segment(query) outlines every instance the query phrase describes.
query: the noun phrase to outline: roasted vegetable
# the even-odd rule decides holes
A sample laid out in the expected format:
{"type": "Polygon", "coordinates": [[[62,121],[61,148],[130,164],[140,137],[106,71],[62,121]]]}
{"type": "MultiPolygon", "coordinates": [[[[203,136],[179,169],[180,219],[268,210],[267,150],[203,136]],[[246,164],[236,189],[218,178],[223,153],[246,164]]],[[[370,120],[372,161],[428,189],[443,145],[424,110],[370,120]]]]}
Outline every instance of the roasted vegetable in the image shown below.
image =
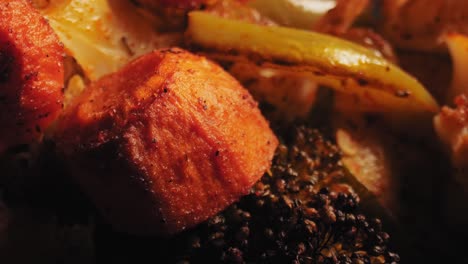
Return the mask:
{"type": "MultiPolygon", "coordinates": [[[[156,32],[157,21],[152,17],[141,13],[138,8],[127,1],[87,0],[83,1],[79,0],[51,0],[44,4],[37,4],[38,10],[49,20],[50,24],[64,44],[69,55],[75,58],[78,63],[82,67],[87,78],[95,80],[104,75],[115,71],[133,59],[158,48],[177,45],[181,39],[179,33],[170,33],[164,34],[156,32]]],[[[32,2],[42,2],[36,0],[32,2]]]]}
{"type": "Polygon", "coordinates": [[[342,151],[343,155],[342,161],[351,174],[366,190],[374,195],[377,199],[377,206],[382,207],[388,216],[395,216],[398,210],[399,205],[398,200],[398,176],[392,174],[397,172],[392,160],[389,144],[385,145],[384,142],[389,142],[390,137],[376,136],[378,132],[373,129],[365,129],[361,126],[357,125],[354,129],[347,127],[341,127],[337,130],[336,135],[337,144],[342,151]]]}
{"type": "Polygon", "coordinates": [[[57,126],[56,139],[60,152],[65,154],[66,160],[71,166],[72,173],[111,224],[123,231],[142,234],[171,234],[192,227],[223,209],[246,193],[270,166],[271,159],[278,142],[251,96],[237,81],[212,62],[179,49],[170,49],[150,53],[132,62],[119,71],[103,78],[91,85],[67,109],[57,126]]]}
{"type": "Polygon", "coordinates": [[[45,19],[26,1],[16,0],[12,1],[1,1],[0,6],[0,121],[1,125],[0,132],[0,155],[9,148],[22,144],[28,144],[39,140],[42,136],[43,132],[55,119],[62,108],[63,94],[63,48],[57,37],[45,19]]]}
{"type": "Polygon", "coordinates": [[[295,71],[308,71],[314,73],[315,81],[341,92],[353,95],[357,104],[367,111],[383,112],[389,115],[423,113],[435,113],[438,109],[438,105],[432,97],[419,82],[396,66],[363,47],[337,38],[317,33],[281,27],[270,27],[251,24],[240,21],[231,20],[198,11],[189,13],[189,26],[186,34],[191,44],[210,52],[220,52],[245,55],[255,62],[273,67],[278,67],[295,71]]]}

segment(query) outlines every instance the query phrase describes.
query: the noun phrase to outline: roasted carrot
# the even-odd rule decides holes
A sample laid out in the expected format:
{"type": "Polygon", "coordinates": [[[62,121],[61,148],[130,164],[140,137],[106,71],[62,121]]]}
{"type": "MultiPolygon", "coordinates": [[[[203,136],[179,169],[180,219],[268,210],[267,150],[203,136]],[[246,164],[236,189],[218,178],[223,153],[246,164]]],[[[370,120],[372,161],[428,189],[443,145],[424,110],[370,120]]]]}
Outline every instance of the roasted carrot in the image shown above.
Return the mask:
{"type": "Polygon", "coordinates": [[[200,223],[244,195],[269,167],[274,152],[278,142],[248,91],[220,67],[204,58],[179,49],[169,49],[144,55],[117,72],[104,77],[88,87],[65,111],[58,123],[55,137],[59,151],[63,154],[74,176],[111,224],[123,231],[142,234],[158,233],[162,234],[175,233],[200,223]]]}
{"type": "Polygon", "coordinates": [[[14,0],[10,1],[1,1],[0,6],[0,144],[0,153],[19,144],[28,144],[39,139],[43,131],[57,116],[62,107],[63,91],[63,48],[54,32],[43,17],[26,1],[14,0]]]}

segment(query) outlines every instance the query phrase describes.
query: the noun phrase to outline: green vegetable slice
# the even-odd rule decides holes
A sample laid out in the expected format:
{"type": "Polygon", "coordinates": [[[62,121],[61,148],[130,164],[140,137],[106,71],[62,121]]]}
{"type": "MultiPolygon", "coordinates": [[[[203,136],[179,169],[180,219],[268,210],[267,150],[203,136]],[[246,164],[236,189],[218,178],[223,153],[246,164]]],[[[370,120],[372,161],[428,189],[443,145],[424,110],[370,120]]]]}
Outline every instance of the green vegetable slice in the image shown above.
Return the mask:
{"type": "Polygon", "coordinates": [[[222,18],[215,15],[200,11],[194,11],[189,14],[189,22],[186,34],[191,44],[206,50],[236,55],[240,54],[259,64],[288,69],[294,71],[308,71],[313,73],[315,81],[343,93],[350,94],[358,108],[373,112],[390,113],[434,113],[438,111],[439,106],[430,94],[417,80],[398,67],[366,48],[345,40],[319,33],[283,27],[255,25],[246,22],[222,18]]]}

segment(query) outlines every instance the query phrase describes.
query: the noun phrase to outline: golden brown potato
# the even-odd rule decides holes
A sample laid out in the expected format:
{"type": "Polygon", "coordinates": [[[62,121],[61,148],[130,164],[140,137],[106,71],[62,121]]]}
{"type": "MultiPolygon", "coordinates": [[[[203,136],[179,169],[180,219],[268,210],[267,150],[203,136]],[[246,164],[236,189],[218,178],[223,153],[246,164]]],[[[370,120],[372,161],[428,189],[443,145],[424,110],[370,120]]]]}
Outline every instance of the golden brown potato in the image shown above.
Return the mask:
{"type": "Polygon", "coordinates": [[[154,233],[165,234],[174,233],[193,226],[218,212],[247,192],[269,167],[273,154],[278,142],[251,96],[237,81],[218,66],[203,57],[193,55],[180,49],[170,49],[150,53],[134,61],[116,73],[106,76],[90,86],[66,110],[57,127],[56,138],[58,148],[65,156],[76,179],[95,202],[102,213],[117,229],[133,233],[146,234],[154,233]]]}

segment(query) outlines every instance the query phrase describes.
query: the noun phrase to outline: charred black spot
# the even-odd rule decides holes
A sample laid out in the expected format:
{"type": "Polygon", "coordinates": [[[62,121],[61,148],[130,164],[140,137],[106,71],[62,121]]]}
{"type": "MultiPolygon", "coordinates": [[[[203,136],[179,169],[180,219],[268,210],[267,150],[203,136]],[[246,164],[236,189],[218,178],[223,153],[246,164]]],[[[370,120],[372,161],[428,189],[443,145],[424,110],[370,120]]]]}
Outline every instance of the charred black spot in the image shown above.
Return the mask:
{"type": "Polygon", "coordinates": [[[358,78],[357,81],[357,83],[361,86],[366,86],[370,83],[368,81],[362,78],[358,78]]]}
{"type": "Polygon", "coordinates": [[[199,103],[202,105],[203,110],[207,110],[208,108],[207,101],[201,98],[198,98],[199,103]]]}
{"type": "Polygon", "coordinates": [[[32,79],[37,77],[38,76],[38,72],[31,72],[29,73],[24,76],[24,80],[27,81],[31,80],[32,79]]]}

